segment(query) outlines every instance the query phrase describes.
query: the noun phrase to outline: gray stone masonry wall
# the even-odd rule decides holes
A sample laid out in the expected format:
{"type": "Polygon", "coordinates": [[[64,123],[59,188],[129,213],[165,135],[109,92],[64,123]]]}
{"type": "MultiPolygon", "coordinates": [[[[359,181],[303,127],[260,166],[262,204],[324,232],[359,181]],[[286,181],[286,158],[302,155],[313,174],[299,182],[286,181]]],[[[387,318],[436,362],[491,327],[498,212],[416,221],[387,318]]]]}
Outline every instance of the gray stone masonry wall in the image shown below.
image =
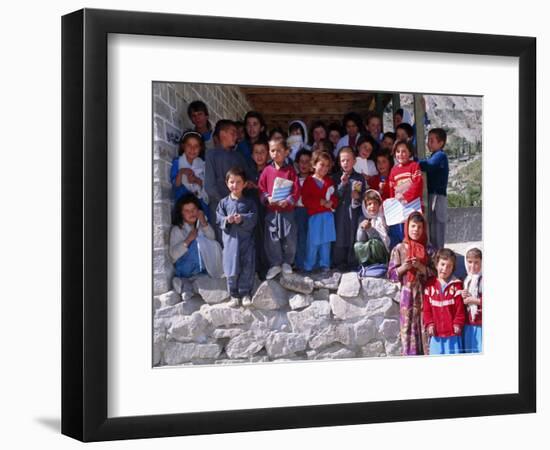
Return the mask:
{"type": "Polygon", "coordinates": [[[173,266],[168,255],[169,233],[171,223],[172,195],[169,175],[172,161],[177,154],[177,146],[183,130],[193,127],[187,116],[187,108],[190,102],[197,100],[201,100],[205,102],[208,108],[212,127],[221,118],[241,120],[250,108],[244,96],[237,87],[199,84],[154,82],[153,87],[153,200],[153,290],[155,295],[171,290],[171,281],[173,274],[173,266]]]}
{"type": "Polygon", "coordinates": [[[154,297],[154,331],[153,366],[178,365],[223,364],[246,362],[258,362],[396,356],[401,355],[401,342],[399,338],[399,285],[384,279],[368,278],[360,279],[355,272],[345,273],[332,272],[324,275],[319,273],[306,276],[295,274],[281,276],[275,280],[257,282],[252,307],[228,307],[229,296],[224,279],[216,280],[204,275],[191,279],[182,279],[177,289],[154,297]]]}

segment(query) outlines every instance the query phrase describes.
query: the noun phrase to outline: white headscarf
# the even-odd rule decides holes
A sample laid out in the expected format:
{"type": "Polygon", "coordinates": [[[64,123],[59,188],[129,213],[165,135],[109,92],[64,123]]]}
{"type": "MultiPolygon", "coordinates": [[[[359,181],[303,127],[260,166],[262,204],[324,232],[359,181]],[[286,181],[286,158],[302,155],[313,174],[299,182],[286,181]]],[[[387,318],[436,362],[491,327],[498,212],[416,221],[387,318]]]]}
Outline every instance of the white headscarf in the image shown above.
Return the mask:
{"type": "MultiPolygon", "coordinates": [[[[470,245],[466,250],[464,254],[464,263],[467,275],[464,281],[464,289],[469,292],[470,295],[475,298],[479,298],[480,294],[482,294],[482,270],[477,274],[472,274],[468,272],[467,260],[466,256],[470,250],[477,249],[482,251],[482,247],[478,245],[470,245]]],[[[478,305],[472,304],[467,306],[468,311],[470,315],[472,321],[474,321],[478,311],[478,305]]]]}
{"type": "Polygon", "coordinates": [[[361,205],[362,209],[362,213],[364,217],[371,220],[371,225],[378,233],[382,241],[387,249],[389,250],[390,240],[386,223],[385,221],[382,203],[382,198],[379,192],[372,189],[370,189],[365,192],[363,199],[368,193],[372,192],[376,194],[379,199],[380,203],[380,207],[377,214],[375,215],[368,213],[366,205],[364,199],[361,205]]]}

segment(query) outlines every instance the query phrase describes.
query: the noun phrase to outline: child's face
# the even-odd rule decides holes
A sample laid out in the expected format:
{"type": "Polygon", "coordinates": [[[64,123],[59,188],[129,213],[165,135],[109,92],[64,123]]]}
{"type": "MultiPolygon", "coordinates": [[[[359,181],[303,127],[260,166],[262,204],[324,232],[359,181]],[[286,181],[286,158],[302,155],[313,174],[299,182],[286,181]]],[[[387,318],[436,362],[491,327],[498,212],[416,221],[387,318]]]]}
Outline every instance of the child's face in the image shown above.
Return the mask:
{"type": "Polygon", "coordinates": [[[313,130],[312,134],[314,142],[318,142],[326,138],[327,137],[326,134],[325,129],[321,127],[318,127],[313,130]]]}
{"type": "Polygon", "coordinates": [[[311,158],[308,154],[303,154],[298,161],[298,167],[300,175],[305,176],[309,175],[311,172],[311,158]]]}
{"type": "Polygon", "coordinates": [[[381,143],[381,148],[384,149],[390,150],[393,147],[394,141],[390,136],[385,136],[387,137],[384,137],[381,143]]]}
{"type": "Polygon", "coordinates": [[[422,222],[418,222],[410,220],[408,227],[408,234],[411,239],[417,241],[422,237],[423,231],[424,226],[422,222]]]}
{"type": "Polygon", "coordinates": [[[440,258],[437,263],[436,268],[437,273],[439,278],[443,280],[448,280],[451,276],[453,272],[454,268],[454,267],[453,263],[451,259],[446,259],[440,258]]]}
{"type": "Polygon", "coordinates": [[[258,138],[263,129],[260,122],[257,118],[253,117],[249,117],[246,122],[246,128],[248,136],[253,140],[258,138]]]}
{"type": "Polygon", "coordinates": [[[183,218],[184,222],[188,223],[189,224],[195,224],[198,218],[198,210],[197,206],[193,203],[187,203],[182,206],[181,214],[182,213],[183,218]]]}
{"type": "Polygon", "coordinates": [[[324,178],[328,173],[330,169],[330,165],[329,162],[324,159],[319,159],[315,165],[314,167],[316,175],[319,177],[324,178]]]}
{"type": "Polygon", "coordinates": [[[427,145],[430,151],[433,152],[442,148],[443,144],[443,142],[439,140],[436,134],[434,133],[429,133],[428,136],[428,140],[427,145]]]}
{"type": "Polygon", "coordinates": [[[242,177],[233,175],[230,175],[227,181],[227,186],[230,192],[235,196],[240,197],[244,188],[244,181],[242,177]]]}
{"type": "Polygon", "coordinates": [[[220,130],[219,135],[219,140],[221,145],[225,148],[230,148],[234,147],[236,142],[237,136],[237,132],[236,127],[232,126],[227,128],[220,130]]]}
{"type": "Polygon", "coordinates": [[[402,122],[402,116],[399,114],[395,114],[394,117],[393,122],[394,120],[394,128],[401,124],[402,122]]]}
{"type": "Polygon", "coordinates": [[[245,138],[245,130],[244,126],[241,125],[237,127],[237,141],[240,142],[244,140],[245,138]]]}
{"type": "Polygon", "coordinates": [[[380,207],[380,203],[375,200],[369,199],[365,201],[365,203],[367,212],[371,215],[377,215],[379,211],[380,207]]]}
{"type": "Polygon", "coordinates": [[[467,257],[466,260],[468,273],[473,274],[479,274],[481,271],[482,266],[482,262],[481,258],[473,257],[467,257]]]}
{"type": "Polygon", "coordinates": [[[377,169],[380,174],[384,176],[386,176],[389,174],[391,165],[389,160],[384,156],[379,156],[377,159],[376,163],[377,169]]]}
{"type": "Polygon", "coordinates": [[[283,134],[282,134],[279,132],[274,132],[271,136],[271,138],[269,139],[276,140],[283,140],[284,138],[283,134]]]}
{"type": "Polygon", "coordinates": [[[197,129],[205,129],[207,126],[208,119],[208,115],[203,111],[193,111],[190,118],[192,123],[194,124],[197,129]]]}
{"type": "Polygon", "coordinates": [[[262,167],[266,165],[268,156],[268,150],[266,146],[262,144],[263,145],[254,145],[252,153],[252,157],[256,164],[258,166],[262,167]]]}
{"type": "Polygon", "coordinates": [[[329,133],[328,139],[336,146],[341,137],[340,133],[336,130],[331,130],[329,133]]]}
{"type": "Polygon", "coordinates": [[[281,142],[275,142],[271,141],[269,144],[269,153],[272,160],[278,165],[282,165],[289,152],[282,144],[281,142]]]}
{"type": "Polygon", "coordinates": [[[365,159],[369,158],[373,151],[373,149],[372,145],[368,142],[364,142],[359,146],[358,150],[359,156],[365,159]]]}
{"type": "Polygon", "coordinates": [[[396,130],[396,140],[402,140],[408,142],[410,139],[408,135],[404,129],[400,128],[396,130]]]}
{"type": "Polygon", "coordinates": [[[201,148],[201,144],[198,140],[198,139],[191,138],[186,141],[184,145],[184,153],[189,161],[193,161],[196,157],[197,158],[200,153],[201,148]]]}
{"type": "Polygon", "coordinates": [[[359,130],[358,126],[357,125],[354,121],[350,120],[349,121],[345,123],[347,124],[345,126],[347,134],[351,136],[355,136],[358,134],[359,130]]]}
{"type": "Polygon", "coordinates": [[[411,155],[406,145],[401,144],[399,145],[398,145],[395,151],[395,156],[397,160],[400,164],[404,164],[408,162],[409,162],[411,155]]]}
{"type": "Polygon", "coordinates": [[[378,117],[372,117],[369,121],[367,127],[367,129],[371,135],[373,137],[378,140],[379,134],[380,136],[382,126],[381,121],[378,117]]]}
{"type": "Polygon", "coordinates": [[[347,173],[351,172],[355,163],[355,156],[348,152],[342,152],[339,157],[340,161],[340,165],[343,171],[347,173]]]}

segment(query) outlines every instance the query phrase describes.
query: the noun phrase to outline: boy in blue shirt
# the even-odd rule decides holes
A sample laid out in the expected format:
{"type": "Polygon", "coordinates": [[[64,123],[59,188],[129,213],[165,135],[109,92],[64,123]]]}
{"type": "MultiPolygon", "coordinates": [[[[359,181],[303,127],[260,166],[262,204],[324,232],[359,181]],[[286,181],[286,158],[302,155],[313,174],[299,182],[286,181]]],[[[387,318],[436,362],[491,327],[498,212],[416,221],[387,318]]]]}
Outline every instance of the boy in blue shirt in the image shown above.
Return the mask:
{"type": "Polygon", "coordinates": [[[447,138],[446,132],[440,128],[434,128],[429,131],[428,136],[428,147],[431,153],[430,158],[419,161],[421,170],[427,173],[427,182],[429,210],[429,234],[430,242],[436,250],[443,248],[445,243],[445,234],[447,218],[447,209],[448,205],[447,192],[449,169],[448,157],[444,150],[444,146],[447,138]]]}

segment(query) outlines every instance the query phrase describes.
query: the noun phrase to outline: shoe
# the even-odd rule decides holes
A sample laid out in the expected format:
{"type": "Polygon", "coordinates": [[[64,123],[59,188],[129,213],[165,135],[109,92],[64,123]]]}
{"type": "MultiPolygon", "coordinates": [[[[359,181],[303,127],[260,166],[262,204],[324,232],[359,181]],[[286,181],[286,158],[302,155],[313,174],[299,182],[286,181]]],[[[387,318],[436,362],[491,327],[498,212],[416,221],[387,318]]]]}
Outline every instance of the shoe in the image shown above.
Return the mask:
{"type": "Polygon", "coordinates": [[[248,307],[248,306],[252,305],[252,300],[250,296],[249,295],[245,295],[242,299],[242,306],[244,307],[248,307]]]}
{"type": "Polygon", "coordinates": [[[237,297],[232,296],[227,304],[228,304],[229,307],[238,307],[239,305],[239,300],[241,300],[237,297]]]}
{"type": "Polygon", "coordinates": [[[293,272],[292,268],[288,263],[284,263],[282,266],[282,270],[283,274],[292,274],[293,272]]]}
{"type": "Polygon", "coordinates": [[[321,272],[323,275],[327,275],[330,274],[330,268],[326,267],[322,267],[324,268],[321,268],[321,272]]]}
{"type": "Polygon", "coordinates": [[[270,268],[266,275],[266,280],[269,280],[275,278],[281,271],[281,266],[274,266],[270,268]]]}

